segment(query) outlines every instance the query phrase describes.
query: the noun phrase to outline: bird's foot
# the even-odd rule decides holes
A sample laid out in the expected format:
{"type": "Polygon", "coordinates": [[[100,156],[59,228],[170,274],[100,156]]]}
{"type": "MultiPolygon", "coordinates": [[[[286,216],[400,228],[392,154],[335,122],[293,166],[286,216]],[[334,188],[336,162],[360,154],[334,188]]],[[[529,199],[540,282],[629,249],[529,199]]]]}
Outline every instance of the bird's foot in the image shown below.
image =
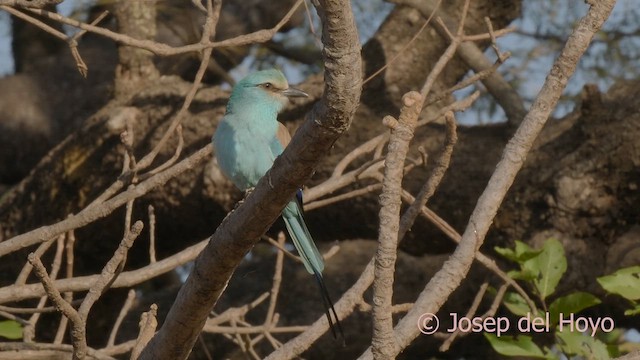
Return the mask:
{"type": "Polygon", "coordinates": [[[240,205],[244,203],[245,199],[255,188],[256,187],[250,187],[244,191],[244,197],[240,200],[237,202],[232,211],[232,212],[237,209],[240,205]]]}

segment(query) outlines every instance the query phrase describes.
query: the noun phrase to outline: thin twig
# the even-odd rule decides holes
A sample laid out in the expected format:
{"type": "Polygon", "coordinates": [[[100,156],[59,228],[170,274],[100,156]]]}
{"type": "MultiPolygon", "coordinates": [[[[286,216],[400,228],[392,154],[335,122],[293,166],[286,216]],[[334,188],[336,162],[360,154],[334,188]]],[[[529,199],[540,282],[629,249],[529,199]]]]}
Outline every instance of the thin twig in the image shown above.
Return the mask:
{"type": "MultiPolygon", "coordinates": [[[[52,280],[55,280],[61,267],[62,259],[63,252],[65,243],[65,236],[58,236],[56,250],[49,275],[52,280]]],[[[35,312],[29,319],[30,327],[29,325],[30,330],[35,331],[36,326],[42,312],[35,312]]],[[[44,308],[47,300],[47,296],[41,297],[37,306],[38,310],[44,308]]],[[[32,338],[27,339],[25,335],[25,341],[30,342],[32,341],[32,338]]],[[[25,334],[32,332],[30,331],[25,331],[25,334]]],[[[29,335],[36,335],[33,333],[29,335]]]]}
{"type": "MultiPolygon", "coordinates": [[[[72,230],[67,233],[66,240],[66,272],[65,277],[69,279],[73,278],[74,250],[75,240],[75,232],[72,230]]],[[[68,325],[68,318],[62,315],[54,340],[54,344],[60,344],[64,341],[64,336],[66,333],[66,329],[68,325]]],[[[64,300],[73,305],[73,292],[64,292],[63,294],[64,300]]]]}
{"type": "MultiPolygon", "coordinates": [[[[53,358],[68,358],[68,354],[72,353],[74,349],[72,345],[64,344],[36,343],[12,342],[0,342],[0,356],[2,356],[4,352],[9,352],[13,354],[17,352],[21,354],[30,351],[36,351],[43,354],[46,359],[53,358]],[[60,355],[60,352],[67,354],[60,355]]],[[[85,360],[93,359],[98,360],[117,360],[100,350],[97,350],[87,347],[87,351],[85,360]]]]}
{"type": "Polygon", "coordinates": [[[508,52],[503,54],[505,60],[499,60],[494,63],[491,67],[483,70],[466,79],[465,79],[453,86],[448,89],[437,94],[429,98],[425,105],[428,106],[437,102],[452,94],[454,92],[467,87],[475,83],[484,79],[494,73],[504,61],[512,55],[508,52]]]}
{"type": "Polygon", "coordinates": [[[399,50],[397,54],[388,61],[379,69],[362,81],[362,85],[367,83],[378,75],[397,60],[402,54],[403,56],[405,52],[413,43],[424,30],[429,23],[430,23],[441,4],[441,0],[438,0],[431,14],[425,21],[421,27],[405,45],[399,50]]]}
{"type": "MultiPolygon", "coordinates": [[[[479,289],[472,303],[465,316],[466,318],[470,318],[474,317],[477,311],[481,301],[485,294],[489,284],[486,282],[484,282],[479,289]]],[[[460,330],[459,326],[442,344],[439,349],[442,352],[446,352],[455,339],[461,334],[465,334],[466,332],[460,330]]]]}
{"type": "MultiPolygon", "coordinates": [[[[481,251],[476,254],[476,260],[486,268],[498,276],[507,284],[515,289],[525,300],[534,313],[536,308],[536,305],[526,292],[515,280],[510,277],[496,265],[495,261],[488,256],[483,254],[481,251]]],[[[450,225],[447,222],[425,206],[423,206],[420,213],[422,216],[433,224],[448,237],[457,244],[460,243],[462,236],[450,225]]],[[[412,195],[405,191],[403,191],[403,201],[409,204],[413,204],[417,201],[412,195]]]]}
{"type": "MultiPolygon", "coordinates": [[[[186,113],[192,102],[207,70],[213,49],[211,48],[205,48],[203,50],[201,63],[190,88],[180,109],[171,122],[168,128],[153,149],[142,158],[135,168],[136,171],[140,171],[150,166],[160,151],[168,141],[171,136],[180,126],[182,119],[186,113]]],[[[208,15],[205,22],[200,43],[207,43],[215,34],[215,27],[219,19],[221,7],[221,1],[217,1],[208,8],[208,15]]],[[[179,155],[183,142],[182,134],[180,130],[179,137],[179,143],[175,153],[179,155]]],[[[161,168],[168,164],[170,165],[171,159],[167,162],[159,167],[161,168]]],[[[208,5],[212,2],[208,0],[208,5]]]]}
{"type": "Polygon", "coordinates": [[[382,188],[382,184],[379,183],[366,186],[346,193],[323,199],[314,201],[304,205],[305,211],[310,211],[315,209],[324,207],[332,204],[350,199],[364,195],[369,193],[378,191],[382,188]]]}
{"type": "Polygon", "coordinates": [[[13,252],[19,249],[43,242],[62,233],[81,227],[98,219],[108,215],[131,199],[142,196],[156,187],[165,183],[169,180],[185,171],[193,168],[211,155],[212,145],[207,143],[207,145],[179,163],[164,171],[138,184],[134,189],[126,191],[105,202],[99,207],[95,206],[86,208],[77,214],[57,223],[50,225],[41,227],[23,234],[16,236],[0,243],[0,256],[13,252]]]}
{"type": "MultiPolygon", "coordinates": [[[[276,325],[272,323],[275,312],[275,308],[277,303],[280,286],[282,279],[282,275],[284,255],[284,251],[278,251],[276,256],[276,260],[271,292],[270,293],[270,300],[269,305],[265,319],[264,325],[267,326],[276,325]]],[[[286,239],[283,232],[278,233],[278,244],[281,248],[284,247],[285,241],[286,239]]]]}
{"type": "Polygon", "coordinates": [[[67,35],[45,23],[40,20],[26,14],[20,11],[4,4],[0,5],[0,9],[4,10],[12,15],[25,21],[39,28],[53,36],[65,41],[68,39],[67,35]]]}
{"type": "Polygon", "coordinates": [[[454,147],[457,141],[456,122],[453,112],[445,113],[446,135],[443,151],[436,160],[434,169],[428,179],[421,189],[414,203],[408,208],[403,216],[403,220],[399,228],[400,238],[403,238],[406,232],[410,229],[419,213],[422,208],[433,195],[437,187],[442,180],[449,166],[454,147]]]}
{"type": "MultiPolygon", "coordinates": [[[[119,277],[115,280],[111,286],[115,288],[128,288],[144,282],[160,275],[166,273],[195,259],[205,246],[208,240],[204,240],[196,244],[191,246],[173,255],[154,263],[135,270],[122,272],[119,277]]],[[[30,284],[18,286],[13,285],[0,288],[0,303],[19,301],[33,298],[37,298],[45,294],[45,292],[41,284],[30,284]]],[[[91,285],[97,281],[100,275],[92,275],[88,276],[79,276],[69,279],[59,279],[54,282],[55,287],[62,291],[80,292],[87,291],[91,285]]]]}
{"type": "MultiPolygon", "coordinates": [[[[33,267],[28,261],[23,267],[21,271],[17,277],[14,283],[16,286],[24,285],[32,271],[33,267]]],[[[43,256],[46,251],[53,245],[56,240],[57,239],[54,237],[47,241],[42,243],[34,252],[35,256],[39,257],[43,256]]],[[[64,234],[58,236],[58,238],[64,237],[64,234]]]]}
{"type": "Polygon", "coordinates": [[[261,238],[267,241],[273,246],[275,247],[283,253],[289,258],[299,263],[303,263],[300,257],[294,254],[289,251],[283,246],[282,246],[276,241],[270,237],[265,235],[261,238]]]}
{"type": "Polygon", "coordinates": [[[53,283],[40,259],[33,253],[29,253],[28,260],[33,266],[36,274],[42,283],[47,295],[51,300],[55,307],[68,318],[69,318],[72,324],[71,335],[73,347],[73,360],[82,360],[86,354],[87,348],[85,330],[85,322],[76,310],[68,303],[63,299],[60,293],[53,283]]]}
{"type": "Polygon", "coordinates": [[[114,346],[115,340],[119,329],[124,319],[133,305],[136,298],[136,294],[135,290],[131,289],[128,293],[127,297],[117,317],[110,334],[106,346],[109,347],[114,346]]]}
{"type": "Polygon", "coordinates": [[[198,338],[199,339],[199,343],[207,359],[208,360],[213,360],[213,358],[207,346],[206,342],[204,341],[203,334],[200,334],[198,338]]]}
{"type": "MultiPolygon", "coordinates": [[[[440,271],[435,274],[416,300],[416,304],[396,326],[393,336],[400,342],[395,350],[396,355],[420,334],[415,322],[421,314],[428,312],[435,313],[466,276],[476,254],[481,246],[500,205],[517,174],[522,167],[526,156],[557,103],[569,79],[575,70],[578,61],[587,49],[590,42],[612,11],[615,1],[611,0],[592,1],[589,11],[579,22],[560,55],[556,60],[538,96],[513,137],[506,146],[502,157],[490,179],[485,190],[479,199],[463,235],[460,244],[440,271]]],[[[360,357],[364,359],[371,359],[373,353],[369,350],[360,357]]]]}
{"type": "Polygon", "coordinates": [[[98,300],[103,293],[110,288],[113,283],[118,277],[126,259],[127,254],[133,243],[143,230],[143,223],[140,221],[136,221],[131,228],[125,235],[113,256],[106,264],[97,280],[91,286],[85,298],[78,311],[78,312],[85,320],[89,312],[94,303],[98,300]]]}
{"type": "Polygon", "coordinates": [[[28,8],[29,11],[56,21],[109,38],[121,44],[146,50],[161,56],[169,56],[223,47],[233,47],[265,42],[271,39],[288,21],[304,0],[298,0],[292,8],[283,18],[280,22],[270,29],[259,30],[255,32],[216,42],[207,41],[175,47],[149,40],[138,39],[100,27],[88,24],[45,10],[28,8]]]}
{"type": "Polygon", "coordinates": [[[148,205],[149,228],[149,236],[150,240],[149,247],[149,257],[152,264],[156,262],[155,239],[156,220],[155,213],[153,205],[148,205]]]}
{"type": "MultiPolygon", "coordinates": [[[[45,313],[50,313],[58,311],[54,306],[50,306],[39,308],[35,307],[37,308],[31,307],[32,308],[14,307],[0,305],[0,311],[5,313],[18,314],[22,314],[45,313]]],[[[81,299],[74,301],[70,303],[73,307],[81,304],[81,299]]]]}
{"type": "Polygon", "coordinates": [[[178,138],[178,144],[176,148],[172,157],[165,162],[159,166],[151,170],[147,173],[141,176],[141,179],[144,179],[163,171],[173,165],[179,158],[183,149],[184,145],[184,140],[182,128],[182,124],[178,124],[175,130],[176,135],[178,138]]]}

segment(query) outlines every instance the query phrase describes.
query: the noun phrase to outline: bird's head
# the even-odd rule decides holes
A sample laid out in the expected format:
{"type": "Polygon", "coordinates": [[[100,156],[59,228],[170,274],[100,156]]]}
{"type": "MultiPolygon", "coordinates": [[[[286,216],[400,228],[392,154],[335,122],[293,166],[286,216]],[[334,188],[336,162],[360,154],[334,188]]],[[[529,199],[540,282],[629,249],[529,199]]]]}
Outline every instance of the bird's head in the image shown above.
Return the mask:
{"type": "Polygon", "coordinates": [[[227,110],[229,112],[233,112],[236,106],[261,106],[279,113],[288,102],[291,97],[308,97],[308,94],[300,90],[290,87],[285,77],[281,71],[273,69],[255,72],[245,77],[234,86],[227,110]]]}

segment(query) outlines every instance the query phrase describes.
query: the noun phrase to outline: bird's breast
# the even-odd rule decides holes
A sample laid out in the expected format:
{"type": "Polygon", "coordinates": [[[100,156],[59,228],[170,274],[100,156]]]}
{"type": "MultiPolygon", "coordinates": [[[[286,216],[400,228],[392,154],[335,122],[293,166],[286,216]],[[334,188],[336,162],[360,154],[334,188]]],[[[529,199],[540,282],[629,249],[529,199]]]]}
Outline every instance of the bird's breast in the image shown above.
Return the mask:
{"type": "Polygon", "coordinates": [[[241,190],[245,190],[256,185],[273,164],[275,157],[270,145],[274,141],[277,128],[277,122],[271,130],[267,124],[250,126],[247,122],[239,121],[225,117],[219,126],[214,137],[214,145],[219,166],[224,174],[241,190]]]}

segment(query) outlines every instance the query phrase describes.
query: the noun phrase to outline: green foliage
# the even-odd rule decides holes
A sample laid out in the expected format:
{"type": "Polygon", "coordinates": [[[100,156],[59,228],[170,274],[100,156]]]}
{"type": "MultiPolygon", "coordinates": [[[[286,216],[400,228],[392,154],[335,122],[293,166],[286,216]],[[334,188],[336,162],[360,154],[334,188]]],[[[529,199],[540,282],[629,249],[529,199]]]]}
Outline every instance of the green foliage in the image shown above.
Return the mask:
{"type": "Polygon", "coordinates": [[[532,311],[529,306],[525,300],[520,294],[513,292],[507,292],[503,299],[503,305],[505,305],[510,312],[518,316],[525,316],[532,311]]]}
{"type": "Polygon", "coordinates": [[[562,245],[558,240],[551,238],[545,242],[541,253],[524,262],[523,267],[528,268],[535,274],[534,284],[538,294],[542,300],[554,292],[556,287],[567,268],[567,264],[562,245]]]}
{"type": "Polygon", "coordinates": [[[568,295],[555,299],[549,307],[550,320],[554,326],[558,323],[560,313],[566,314],[571,313],[575,314],[587,308],[600,304],[602,302],[596,297],[590,293],[582,292],[575,292],[568,295]]]}
{"type": "Polygon", "coordinates": [[[633,308],[629,309],[624,312],[625,315],[630,316],[640,315],[640,304],[635,304],[635,306],[633,308]]]}
{"type": "Polygon", "coordinates": [[[597,278],[598,283],[609,293],[620,295],[631,303],[631,308],[625,311],[624,315],[631,316],[640,315],[640,287],[640,265],[631,267],[620,269],[612,274],[597,278]]]}
{"type": "Polygon", "coordinates": [[[640,300],[640,266],[634,266],[632,267],[624,268],[617,271],[610,275],[597,278],[598,283],[608,292],[617,294],[629,300],[640,300]]]}
{"type": "Polygon", "coordinates": [[[538,296],[543,300],[548,296],[554,292],[559,281],[566,270],[567,265],[563,247],[558,240],[551,238],[544,242],[543,249],[537,250],[533,249],[523,242],[517,241],[514,249],[503,248],[495,247],[496,252],[508,259],[518,263],[520,266],[520,271],[512,271],[507,274],[514,279],[527,281],[533,283],[535,289],[538,296]]]}
{"type": "Polygon", "coordinates": [[[558,346],[561,351],[567,355],[571,355],[580,356],[586,359],[609,359],[611,355],[609,353],[606,345],[601,341],[576,331],[570,331],[566,329],[563,331],[556,331],[555,335],[558,340],[558,346]]]}
{"type": "MultiPolygon", "coordinates": [[[[555,292],[558,284],[567,269],[567,263],[563,247],[558,240],[551,238],[545,241],[541,249],[535,249],[520,241],[515,241],[514,248],[495,248],[496,252],[505,258],[516,263],[520,269],[507,273],[514,279],[522,281],[535,295],[546,312],[539,310],[535,313],[521,294],[513,292],[507,292],[502,300],[503,305],[513,314],[529,321],[545,321],[543,328],[554,334],[555,344],[549,348],[542,349],[531,336],[498,336],[491,334],[484,335],[496,352],[508,356],[524,356],[532,358],[560,359],[563,354],[565,358],[608,359],[612,356],[619,356],[626,345],[621,342],[624,332],[619,329],[613,329],[614,324],[612,319],[605,325],[599,317],[580,317],[579,312],[601,303],[600,299],[588,292],[575,292],[555,298],[549,303],[555,292]]],[[[633,307],[624,313],[630,316],[640,314],[640,266],[633,266],[596,279],[607,292],[619,295],[630,301],[633,307]]],[[[511,328],[521,332],[528,331],[528,326],[523,329],[511,325],[511,328]]]]}
{"type": "Polygon", "coordinates": [[[17,339],[21,339],[23,335],[22,326],[18,322],[11,320],[5,321],[0,321],[0,336],[5,338],[14,340],[17,339]]]}
{"type": "Polygon", "coordinates": [[[516,239],[514,249],[506,248],[495,247],[495,251],[502,256],[512,261],[517,262],[524,262],[536,256],[542,252],[542,250],[537,250],[532,248],[527,244],[516,239]]]}
{"type": "Polygon", "coordinates": [[[503,355],[510,356],[524,356],[533,358],[550,359],[554,359],[549,352],[545,355],[542,351],[532,340],[531,336],[520,336],[516,337],[510,336],[498,336],[488,333],[484,333],[485,338],[488,340],[495,351],[503,355]]]}

